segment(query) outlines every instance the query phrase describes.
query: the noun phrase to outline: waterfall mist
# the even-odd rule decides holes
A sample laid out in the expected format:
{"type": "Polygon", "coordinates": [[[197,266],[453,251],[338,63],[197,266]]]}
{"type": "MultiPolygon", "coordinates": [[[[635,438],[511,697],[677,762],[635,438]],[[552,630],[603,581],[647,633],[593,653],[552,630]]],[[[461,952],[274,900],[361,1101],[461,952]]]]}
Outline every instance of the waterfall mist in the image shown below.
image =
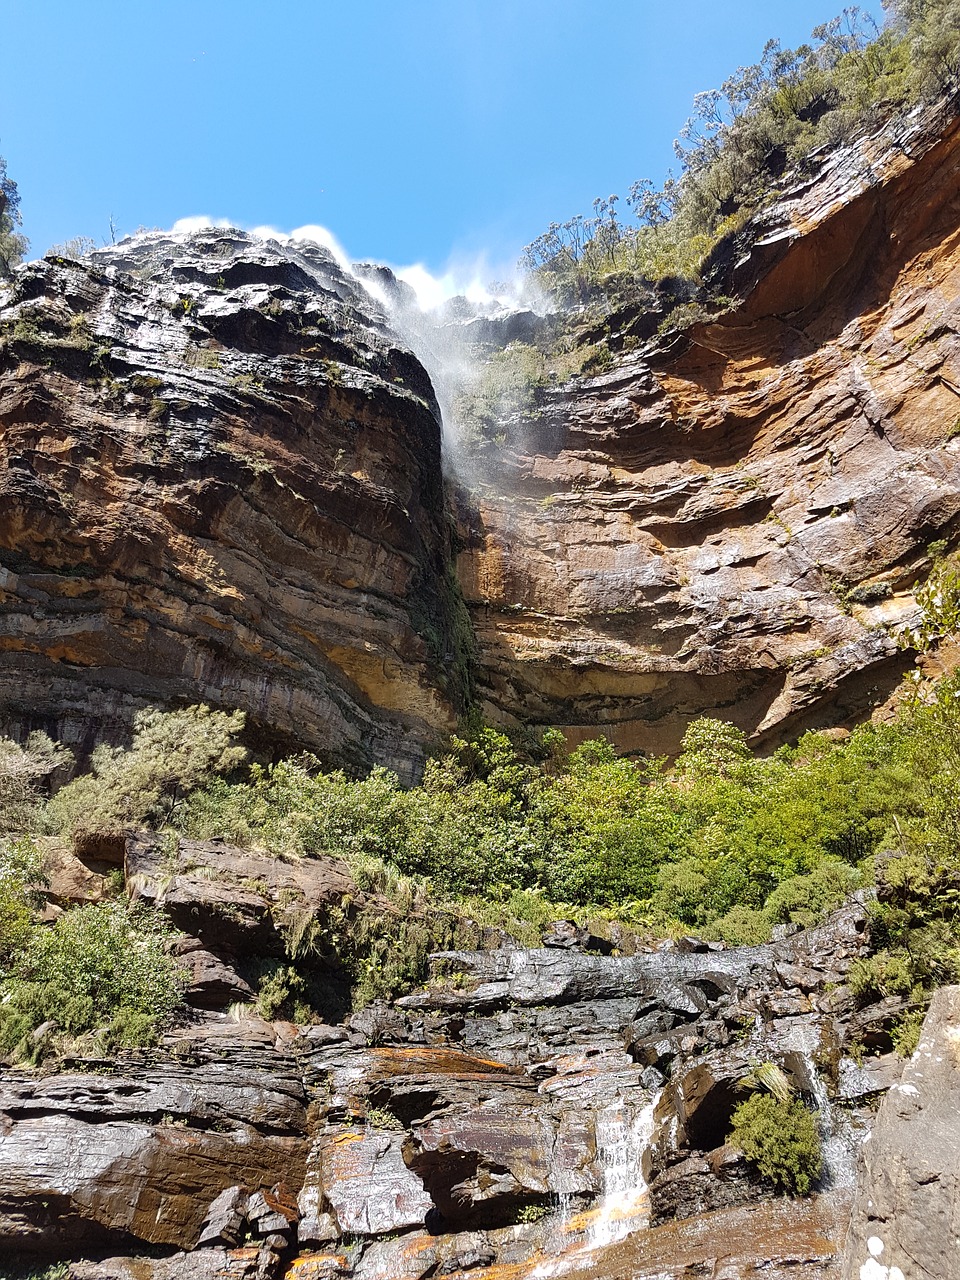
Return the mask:
{"type": "MultiPolygon", "coordinates": [[[[492,268],[484,256],[458,260],[437,275],[420,263],[396,268],[376,261],[354,261],[330,230],[318,224],[308,224],[286,233],[269,226],[256,226],[246,233],[258,239],[293,245],[312,243],[328,251],[344,273],[357,281],[383,310],[388,324],[416,355],[430,377],[440,407],[444,466],[447,476],[472,490],[485,480],[475,427],[466,420],[463,400],[478,388],[490,357],[514,343],[532,341],[549,309],[547,299],[532,280],[522,276],[516,266],[492,268]]],[[[200,216],[183,218],[174,223],[172,234],[185,236],[208,227],[226,228],[236,225],[228,220],[200,216]]],[[[490,402],[494,419],[509,412],[508,398],[498,405],[495,393],[490,402]]]]}

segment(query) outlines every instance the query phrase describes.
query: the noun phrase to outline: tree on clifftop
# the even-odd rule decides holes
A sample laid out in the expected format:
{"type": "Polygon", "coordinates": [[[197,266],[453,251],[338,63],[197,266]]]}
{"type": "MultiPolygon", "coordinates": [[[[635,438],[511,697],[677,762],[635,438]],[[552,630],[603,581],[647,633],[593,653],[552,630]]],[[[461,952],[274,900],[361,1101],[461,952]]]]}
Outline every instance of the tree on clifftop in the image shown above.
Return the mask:
{"type": "Polygon", "coordinates": [[[22,259],[27,248],[28,240],[15,229],[22,223],[19,208],[20,198],[16,183],[8,178],[5,159],[0,155],[0,279],[9,276],[12,270],[22,259]]]}

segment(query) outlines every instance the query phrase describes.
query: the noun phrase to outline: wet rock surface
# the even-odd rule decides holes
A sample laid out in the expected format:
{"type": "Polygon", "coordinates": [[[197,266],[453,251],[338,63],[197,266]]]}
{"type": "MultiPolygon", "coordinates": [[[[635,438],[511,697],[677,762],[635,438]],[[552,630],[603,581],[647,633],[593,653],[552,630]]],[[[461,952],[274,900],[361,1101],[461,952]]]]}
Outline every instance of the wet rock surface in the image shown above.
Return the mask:
{"type": "Polygon", "coordinates": [[[7,1070],[0,1079],[0,1242],[45,1253],[127,1237],[141,1242],[190,1249],[200,1242],[205,1226],[218,1215],[224,1191],[238,1185],[281,1198],[302,1182],[307,1098],[294,1061],[236,1030],[212,1042],[193,1041],[189,1054],[134,1054],[110,1064],[82,1064],[84,1071],[37,1077],[7,1070]]]}
{"type": "MultiPolygon", "coordinates": [[[[0,1078],[0,1244],[35,1259],[67,1258],[76,1280],[178,1280],[182,1277],[397,1280],[444,1275],[506,1280],[565,1274],[614,1275],[627,1256],[654,1275],[685,1276],[687,1262],[708,1238],[724,1275],[747,1277],[764,1248],[770,1265],[806,1267],[788,1274],[834,1275],[839,1236],[825,1227],[848,1201],[855,1146],[869,1125],[869,1104],[893,1073],[843,1056],[847,1008],[835,1013],[837,985],[866,946],[864,904],[855,900],[820,927],[761,947],[723,949],[691,940],[630,956],[592,954],[568,947],[437,953],[428,985],[393,1005],[372,1007],[333,1025],[296,1026],[227,1014],[223,1000],[168,1034],[161,1048],[42,1074],[7,1068],[0,1078]],[[818,1199],[807,1205],[784,1205],[725,1142],[731,1113],[751,1069],[765,1061],[779,1064],[797,1093],[819,1112],[830,1157],[818,1199]],[[748,1239],[743,1214],[768,1224],[748,1239]]],[[[210,888],[250,874],[249,856],[213,842],[182,842],[177,872],[166,871],[167,910],[189,914],[209,963],[242,963],[242,949],[208,921],[221,905],[210,888]],[[220,859],[223,881],[195,871],[220,859]]],[[[342,867],[276,864],[274,884],[258,875],[261,907],[294,876],[301,896],[338,902],[342,867]]],[[[161,876],[160,847],[148,837],[130,836],[126,859],[146,897],[161,876]]],[[[238,935],[267,926],[253,905],[237,922],[238,935]]]]}
{"type": "Polygon", "coordinates": [[[960,1192],[960,987],[954,986],[936,991],[923,1027],[918,1049],[884,1098],[864,1150],[864,1159],[844,1254],[843,1280],[898,1280],[900,1275],[926,1280],[956,1274],[960,1271],[960,1246],[958,1242],[958,1209],[960,1192]]]}

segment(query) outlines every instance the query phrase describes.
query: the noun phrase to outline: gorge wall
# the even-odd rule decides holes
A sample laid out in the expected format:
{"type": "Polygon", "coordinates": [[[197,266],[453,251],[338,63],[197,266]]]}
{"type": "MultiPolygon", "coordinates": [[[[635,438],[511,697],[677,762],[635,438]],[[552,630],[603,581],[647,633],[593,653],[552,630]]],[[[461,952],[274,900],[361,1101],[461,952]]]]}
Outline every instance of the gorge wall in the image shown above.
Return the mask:
{"type": "Polygon", "coordinates": [[[776,743],[804,729],[861,719],[892,692],[906,666],[890,631],[913,610],[911,587],[929,571],[928,545],[954,542],[960,508],[960,347],[957,336],[960,278],[960,126],[940,110],[915,116],[824,158],[821,169],[716,252],[713,287],[740,300],[720,317],[649,338],[650,316],[629,309],[609,319],[613,364],[604,374],[546,392],[535,414],[511,423],[511,447],[461,524],[465,541],[459,569],[479,639],[481,686],[488,717],[601,728],[625,750],[673,751],[691,717],[708,713],[735,721],[758,741],[776,743]]]}
{"type": "Polygon", "coordinates": [[[604,329],[610,367],[540,392],[534,411],[504,421],[503,445],[449,501],[457,527],[446,514],[437,405],[427,373],[359,277],[315,245],[254,241],[240,233],[148,234],[76,262],[52,259],[25,267],[0,298],[0,553],[3,557],[0,728],[44,727],[84,748],[103,732],[119,736],[138,705],[202,700],[247,711],[272,742],[299,743],[345,764],[385,763],[411,777],[430,742],[450,731],[471,700],[490,721],[561,726],[573,737],[605,730],[622,749],[672,752],[691,718],[706,713],[733,719],[760,742],[776,742],[807,727],[860,719],[892,693],[908,663],[891,633],[913,610],[912,587],[930,568],[930,544],[953,544],[960,510],[960,353],[956,334],[960,272],[960,125],[941,104],[824,157],[819,171],[714,252],[713,287],[740,299],[713,320],[651,334],[651,315],[635,307],[611,315],[604,329]]]}
{"type": "MultiPolygon", "coordinates": [[[[573,738],[606,730],[626,750],[672,751],[691,717],[706,713],[737,720],[759,743],[868,715],[890,697],[909,661],[894,639],[935,552],[955,545],[960,505],[960,358],[956,333],[960,260],[960,125],[942,106],[825,156],[817,174],[719,247],[710,270],[732,305],[683,329],[635,306],[609,317],[606,369],[539,392],[533,411],[504,419],[502,449],[470,481],[444,470],[437,396],[399,309],[384,309],[356,271],[315,246],[261,241],[232,231],[143,235],[79,261],[51,258],[21,269],[0,298],[0,733],[44,728],[84,753],[100,739],[121,740],[138,707],[200,701],[245,710],[263,751],[303,746],[352,769],[380,762],[414,777],[430,744],[473,708],[494,722],[562,726],[573,738]]],[[[291,920],[322,926],[399,909],[357,885],[344,865],[127,832],[111,843],[131,895],[163,907],[189,975],[188,1014],[157,1048],[105,1059],[78,1056],[46,1074],[6,1064],[0,1082],[0,1247],[18,1262],[69,1261],[70,1280],[429,1280],[546,1280],[553,1276],[830,1278],[938,1247],[957,1176],[940,1172],[938,1235],[922,1231],[926,1156],[892,1179],[897,1154],[937,1145],[956,1111],[958,997],[939,997],[915,1062],[883,1108],[852,1215],[854,1162],[879,1098],[900,1078],[890,1030],[910,1002],[889,996],[861,1008],[847,977],[867,948],[865,903],[854,899],[821,928],[745,949],[688,938],[626,954],[562,921],[533,949],[503,935],[434,957],[430,981],[410,995],[348,1015],[337,948],[322,953],[330,1020],[301,1027],[230,1008],[253,995],[253,962],[284,958],[291,920]],[[811,1201],[779,1201],[725,1140],[738,1089],[759,1064],[773,1062],[817,1115],[829,1161],[811,1201]]],[[[56,847],[46,901],[51,912],[110,895],[110,867],[56,847]]]]}

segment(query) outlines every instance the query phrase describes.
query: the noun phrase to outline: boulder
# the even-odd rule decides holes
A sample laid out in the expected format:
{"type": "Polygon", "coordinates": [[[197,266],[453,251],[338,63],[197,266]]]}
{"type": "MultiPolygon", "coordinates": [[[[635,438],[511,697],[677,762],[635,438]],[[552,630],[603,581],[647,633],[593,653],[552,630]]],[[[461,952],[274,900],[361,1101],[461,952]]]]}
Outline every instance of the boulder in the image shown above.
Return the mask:
{"type": "Polygon", "coordinates": [[[960,1026],[960,985],[941,989],[934,994],[917,1049],[882,1102],[872,1130],[863,1147],[863,1162],[844,1252],[843,1280],[941,1280],[960,1273],[960,1026]]]}
{"type": "Polygon", "coordinates": [[[160,1054],[134,1054],[108,1071],[39,1076],[7,1071],[0,1083],[0,1239],[47,1251],[133,1238],[147,1244],[193,1248],[203,1237],[229,1239],[248,1216],[247,1196],[260,1192],[276,1205],[289,1203],[289,1189],[299,1187],[306,1156],[306,1100],[302,1083],[291,1059],[246,1043],[236,1028],[231,1039],[221,1038],[212,1047],[196,1040],[190,1063],[160,1054]]]}
{"type": "Polygon", "coordinates": [[[337,1236],[352,1235],[378,1236],[422,1225],[434,1205],[421,1180],[403,1161],[403,1134],[370,1128],[363,1129],[339,1128],[322,1132],[315,1140],[308,1160],[306,1177],[300,1194],[299,1209],[306,1222],[302,1238],[316,1240],[325,1228],[322,1216],[326,1211],[333,1217],[337,1236]]]}

